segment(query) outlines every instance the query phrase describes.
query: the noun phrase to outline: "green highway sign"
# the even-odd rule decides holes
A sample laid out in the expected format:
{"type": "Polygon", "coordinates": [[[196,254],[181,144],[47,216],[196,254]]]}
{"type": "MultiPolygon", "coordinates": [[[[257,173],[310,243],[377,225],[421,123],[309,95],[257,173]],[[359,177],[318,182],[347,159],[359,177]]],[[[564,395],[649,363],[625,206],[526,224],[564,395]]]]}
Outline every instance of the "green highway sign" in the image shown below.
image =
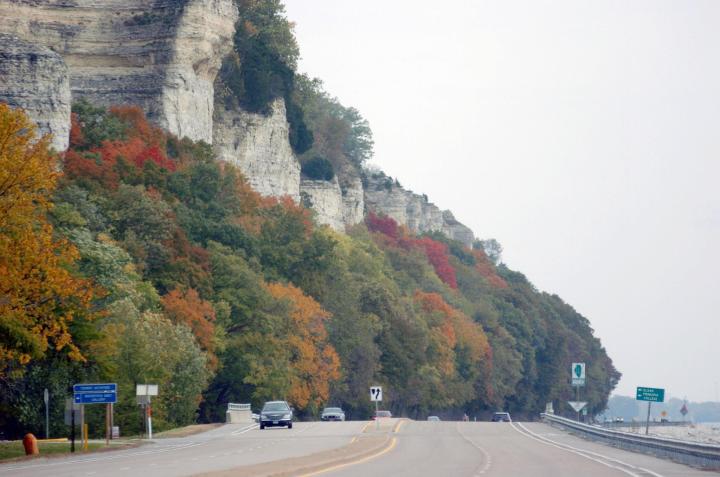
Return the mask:
{"type": "Polygon", "coordinates": [[[636,400],[642,401],[657,402],[664,402],[664,396],[665,390],[660,388],[637,387],[636,396],[636,400]]]}
{"type": "Polygon", "coordinates": [[[572,363],[571,370],[572,386],[584,386],[586,377],[585,370],[585,363],[572,363]]]}

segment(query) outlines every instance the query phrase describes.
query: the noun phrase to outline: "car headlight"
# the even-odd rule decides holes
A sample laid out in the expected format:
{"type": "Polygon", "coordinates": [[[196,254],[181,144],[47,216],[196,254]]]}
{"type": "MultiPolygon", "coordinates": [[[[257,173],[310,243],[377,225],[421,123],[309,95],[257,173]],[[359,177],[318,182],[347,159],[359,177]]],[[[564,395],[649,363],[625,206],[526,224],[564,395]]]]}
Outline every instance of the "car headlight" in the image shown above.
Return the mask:
{"type": "Polygon", "coordinates": [[[289,419],[291,418],[291,414],[289,413],[287,413],[283,415],[283,419],[289,419]]]}

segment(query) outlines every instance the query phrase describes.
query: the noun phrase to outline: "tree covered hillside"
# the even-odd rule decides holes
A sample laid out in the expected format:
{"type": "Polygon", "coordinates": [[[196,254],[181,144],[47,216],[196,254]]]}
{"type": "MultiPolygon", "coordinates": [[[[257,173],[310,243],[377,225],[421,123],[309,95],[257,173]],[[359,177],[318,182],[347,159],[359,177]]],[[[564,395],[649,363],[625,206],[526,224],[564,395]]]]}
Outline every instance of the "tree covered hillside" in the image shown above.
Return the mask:
{"type": "MultiPolygon", "coordinates": [[[[134,383],[159,382],[161,392],[153,412],[159,429],[199,421],[223,420],[227,402],[252,402],[256,407],[265,399],[288,398],[303,416],[314,416],[325,403],[343,405],[354,419],[369,416],[368,386],[383,384],[388,406],[396,413],[415,417],[430,412],[472,412],[497,409],[535,413],[549,401],[571,398],[567,373],[573,359],[588,362],[590,379],[585,393],[593,412],[601,411],[619,376],[587,321],[558,297],[538,292],[523,276],[489,260],[481,248],[468,249],[440,235],[415,236],[389,218],[373,214],[346,235],[315,225],[311,212],[289,201],[259,197],[234,167],[214,160],[208,146],[177,139],[148,124],[140,110],[132,107],[98,108],[81,102],[75,106],[70,149],[63,157],[63,175],[55,173],[44,141],[32,146],[32,129],[18,112],[2,108],[3,173],[24,182],[0,193],[3,226],[0,259],[3,277],[18,276],[37,252],[23,230],[45,230],[36,240],[52,240],[58,252],[24,274],[57,275],[62,282],[43,280],[20,289],[4,278],[0,401],[3,430],[15,435],[42,427],[42,390],[47,386],[54,397],[66,396],[75,382],[118,382],[120,393],[116,421],[127,433],[140,431],[134,395],[134,383]],[[17,161],[24,154],[33,154],[39,161],[17,161]],[[42,315],[31,312],[42,302],[42,315]]],[[[63,433],[62,404],[52,408],[53,433],[63,433]]]]}

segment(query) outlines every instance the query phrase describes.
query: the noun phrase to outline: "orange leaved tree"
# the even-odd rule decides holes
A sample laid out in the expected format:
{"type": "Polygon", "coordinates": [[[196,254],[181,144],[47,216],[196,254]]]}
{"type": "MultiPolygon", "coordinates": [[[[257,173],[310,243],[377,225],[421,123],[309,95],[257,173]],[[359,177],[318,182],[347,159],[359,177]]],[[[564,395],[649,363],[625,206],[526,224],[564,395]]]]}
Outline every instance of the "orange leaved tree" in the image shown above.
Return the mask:
{"type": "Polygon", "coordinates": [[[335,349],[329,344],[325,323],[330,316],[314,299],[306,295],[296,286],[273,283],[266,286],[274,298],[288,301],[290,305],[287,345],[290,352],[291,382],[288,400],[300,409],[316,408],[328,399],[330,383],[340,378],[340,361],[335,349]]]}
{"type": "Polygon", "coordinates": [[[49,347],[69,352],[70,359],[81,360],[85,359],[71,338],[71,321],[79,316],[89,316],[93,290],[89,283],[72,275],[69,268],[78,257],[77,250],[66,241],[54,237],[52,226],[47,222],[46,213],[51,206],[50,196],[55,187],[58,174],[54,159],[48,151],[49,137],[36,138],[36,128],[23,111],[12,109],[5,104],[0,104],[0,376],[4,375],[10,365],[26,364],[33,359],[42,359],[49,347]]]}

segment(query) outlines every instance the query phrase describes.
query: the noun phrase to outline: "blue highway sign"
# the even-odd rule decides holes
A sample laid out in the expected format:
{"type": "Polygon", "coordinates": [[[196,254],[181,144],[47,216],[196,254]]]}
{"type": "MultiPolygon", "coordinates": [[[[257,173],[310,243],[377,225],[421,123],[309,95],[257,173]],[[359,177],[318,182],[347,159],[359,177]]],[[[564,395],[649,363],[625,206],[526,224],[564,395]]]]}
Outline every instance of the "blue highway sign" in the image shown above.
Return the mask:
{"type": "Polygon", "coordinates": [[[110,403],[117,403],[117,393],[99,393],[74,393],[74,402],[77,404],[87,404],[110,403]]]}
{"type": "Polygon", "coordinates": [[[76,404],[90,404],[113,403],[117,402],[117,383],[100,383],[98,384],[76,384],[73,386],[74,402],[76,404]]]}
{"type": "Polygon", "coordinates": [[[101,384],[77,384],[73,385],[73,393],[105,392],[117,393],[117,383],[103,383],[101,384]]]}

